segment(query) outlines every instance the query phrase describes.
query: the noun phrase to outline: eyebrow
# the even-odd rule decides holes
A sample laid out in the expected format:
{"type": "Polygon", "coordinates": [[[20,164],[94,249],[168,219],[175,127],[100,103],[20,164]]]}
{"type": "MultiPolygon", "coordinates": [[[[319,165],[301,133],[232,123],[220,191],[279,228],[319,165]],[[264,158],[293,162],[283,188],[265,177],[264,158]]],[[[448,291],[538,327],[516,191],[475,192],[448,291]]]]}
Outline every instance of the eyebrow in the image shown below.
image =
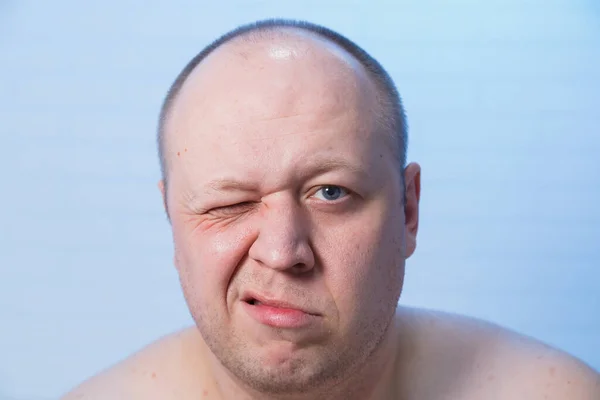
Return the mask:
{"type": "Polygon", "coordinates": [[[332,171],[333,170],[346,170],[352,173],[365,177],[369,177],[369,174],[362,168],[341,158],[333,158],[329,157],[327,158],[314,160],[305,164],[307,172],[301,175],[307,175],[311,177],[320,174],[332,171]]]}
{"type": "MultiPolygon", "coordinates": [[[[370,174],[362,168],[343,159],[329,157],[325,159],[319,159],[302,164],[302,171],[297,177],[301,179],[308,179],[321,174],[335,170],[345,170],[365,178],[371,178],[370,174]]],[[[204,185],[205,190],[209,190],[219,192],[229,192],[233,191],[244,192],[256,192],[258,189],[256,185],[248,182],[230,177],[224,177],[211,180],[204,185]]]]}
{"type": "Polygon", "coordinates": [[[227,191],[256,191],[256,187],[248,182],[241,181],[237,179],[231,178],[220,178],[209,181],[205,186],[205,187],[213,190],[222,192],[227,191]]]}

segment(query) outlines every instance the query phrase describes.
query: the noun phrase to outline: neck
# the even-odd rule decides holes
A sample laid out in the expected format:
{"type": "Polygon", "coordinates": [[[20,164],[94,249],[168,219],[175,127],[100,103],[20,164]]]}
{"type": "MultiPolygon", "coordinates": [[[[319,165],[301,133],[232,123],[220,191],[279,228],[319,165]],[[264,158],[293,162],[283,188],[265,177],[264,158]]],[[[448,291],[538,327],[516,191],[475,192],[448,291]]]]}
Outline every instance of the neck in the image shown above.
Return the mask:
{"type": "Polygon", "coordinates": [[[392,398],[396,390],[397,382],[395,371],[398,348],[398,326],[397,320],[394,316],[382,340],[365,361],[359,366],[348,372],[343,379],[321,385],[313,390],[299,394],[279,395],[266,395],[250,388],[230,373],[220,362],[208,348],[211,374],[216,385],[216,390],[219,394],[219,398],[223,399],[258,400],[303,400],[307,399],[346,400],[380,400],[392,398]]]}

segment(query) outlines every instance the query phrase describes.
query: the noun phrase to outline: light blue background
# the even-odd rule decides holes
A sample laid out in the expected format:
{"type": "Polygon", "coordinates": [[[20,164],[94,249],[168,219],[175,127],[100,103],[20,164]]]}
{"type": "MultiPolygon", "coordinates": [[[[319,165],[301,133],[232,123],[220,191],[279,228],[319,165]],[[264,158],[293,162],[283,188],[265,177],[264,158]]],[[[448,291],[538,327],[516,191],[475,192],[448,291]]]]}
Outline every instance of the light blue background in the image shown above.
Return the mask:
{"type": "Polygon", "coordinates": [[[171,261],[171,238],[156,185],[159,175],[155,151],[155,121],[161,99],[177,73],[194,54],[216,36],[242,23],[273,16],[302,18],[326,25],[352,38],[380,60],[396,80],[405,101],[411,129],[409,158],[423,165],[421,234],[417,253],[410,259],[402,303],[453,311],[488,319],[558,346],[600,369],[600,4],[597,0],[317,1],[27,1],[0,1],[0,383],[0,398],[52,399],[87,377],[164,334],[191,323],[171,261]]]}

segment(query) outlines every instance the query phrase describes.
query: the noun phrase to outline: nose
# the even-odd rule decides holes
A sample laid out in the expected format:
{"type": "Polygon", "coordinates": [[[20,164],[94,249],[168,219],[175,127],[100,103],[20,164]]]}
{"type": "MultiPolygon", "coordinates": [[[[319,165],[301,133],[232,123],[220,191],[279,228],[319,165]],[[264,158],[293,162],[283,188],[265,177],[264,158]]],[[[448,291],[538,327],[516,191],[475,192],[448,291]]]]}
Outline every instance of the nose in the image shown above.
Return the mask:
{"type": "Polygon", "coordinates": [[[276,270],[290,272],[298,274],[308,272],[314,268],[315,258],[310,242],[308,222],[299,205],[291,201],[279,201],[275,204],[270,204],[263,209],[257,238],[249,249],[249,257],[262,265],[276,270]]]}

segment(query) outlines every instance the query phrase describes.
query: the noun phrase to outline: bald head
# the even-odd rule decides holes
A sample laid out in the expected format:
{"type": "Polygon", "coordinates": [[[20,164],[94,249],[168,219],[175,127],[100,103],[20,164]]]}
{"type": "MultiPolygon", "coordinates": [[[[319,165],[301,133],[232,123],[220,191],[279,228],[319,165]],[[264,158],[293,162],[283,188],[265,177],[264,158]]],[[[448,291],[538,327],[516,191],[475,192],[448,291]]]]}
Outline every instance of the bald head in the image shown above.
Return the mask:
{"type": "Polygon", "coordinates": [[[401,168],[405,166],[407,134],[405,118],[400,98],[391,79],[379,63],[351,41],[326,28],[305,22],[282,20],[269,20],[243,26],[222,36],[203,50],[189,62],[172,85],[163,104],[160,115],[158,134],[159,155],[163,180],[167,180],[169,160],[168,147],[172,121],[191,112],[198,114],[209,111],[213,120],[219,117],[215,112],[229,113],[235,108],[241,107],[251,113],[252,102],[245,103],[238,91],[264,92],[267,88],[257,83],[267,81],[269,94],[276,102],[287,99],[277,107],[288,107],[282,113],[291,112],[304,100],[298,93],[307,86],[295,77],[302,75],[311,77],[312,95],[318,97],[320,92],[333,91],[341,97],[360,92],[356,97],[370,103],[366,107],[377,120],[377,129],[388,135],[401,168]],[[232,108],[216,110],[210,105],[214,103],[221,104],[231,104],[232,108]],[[191,106],[196,110],[188,110],[191,106]]]}

